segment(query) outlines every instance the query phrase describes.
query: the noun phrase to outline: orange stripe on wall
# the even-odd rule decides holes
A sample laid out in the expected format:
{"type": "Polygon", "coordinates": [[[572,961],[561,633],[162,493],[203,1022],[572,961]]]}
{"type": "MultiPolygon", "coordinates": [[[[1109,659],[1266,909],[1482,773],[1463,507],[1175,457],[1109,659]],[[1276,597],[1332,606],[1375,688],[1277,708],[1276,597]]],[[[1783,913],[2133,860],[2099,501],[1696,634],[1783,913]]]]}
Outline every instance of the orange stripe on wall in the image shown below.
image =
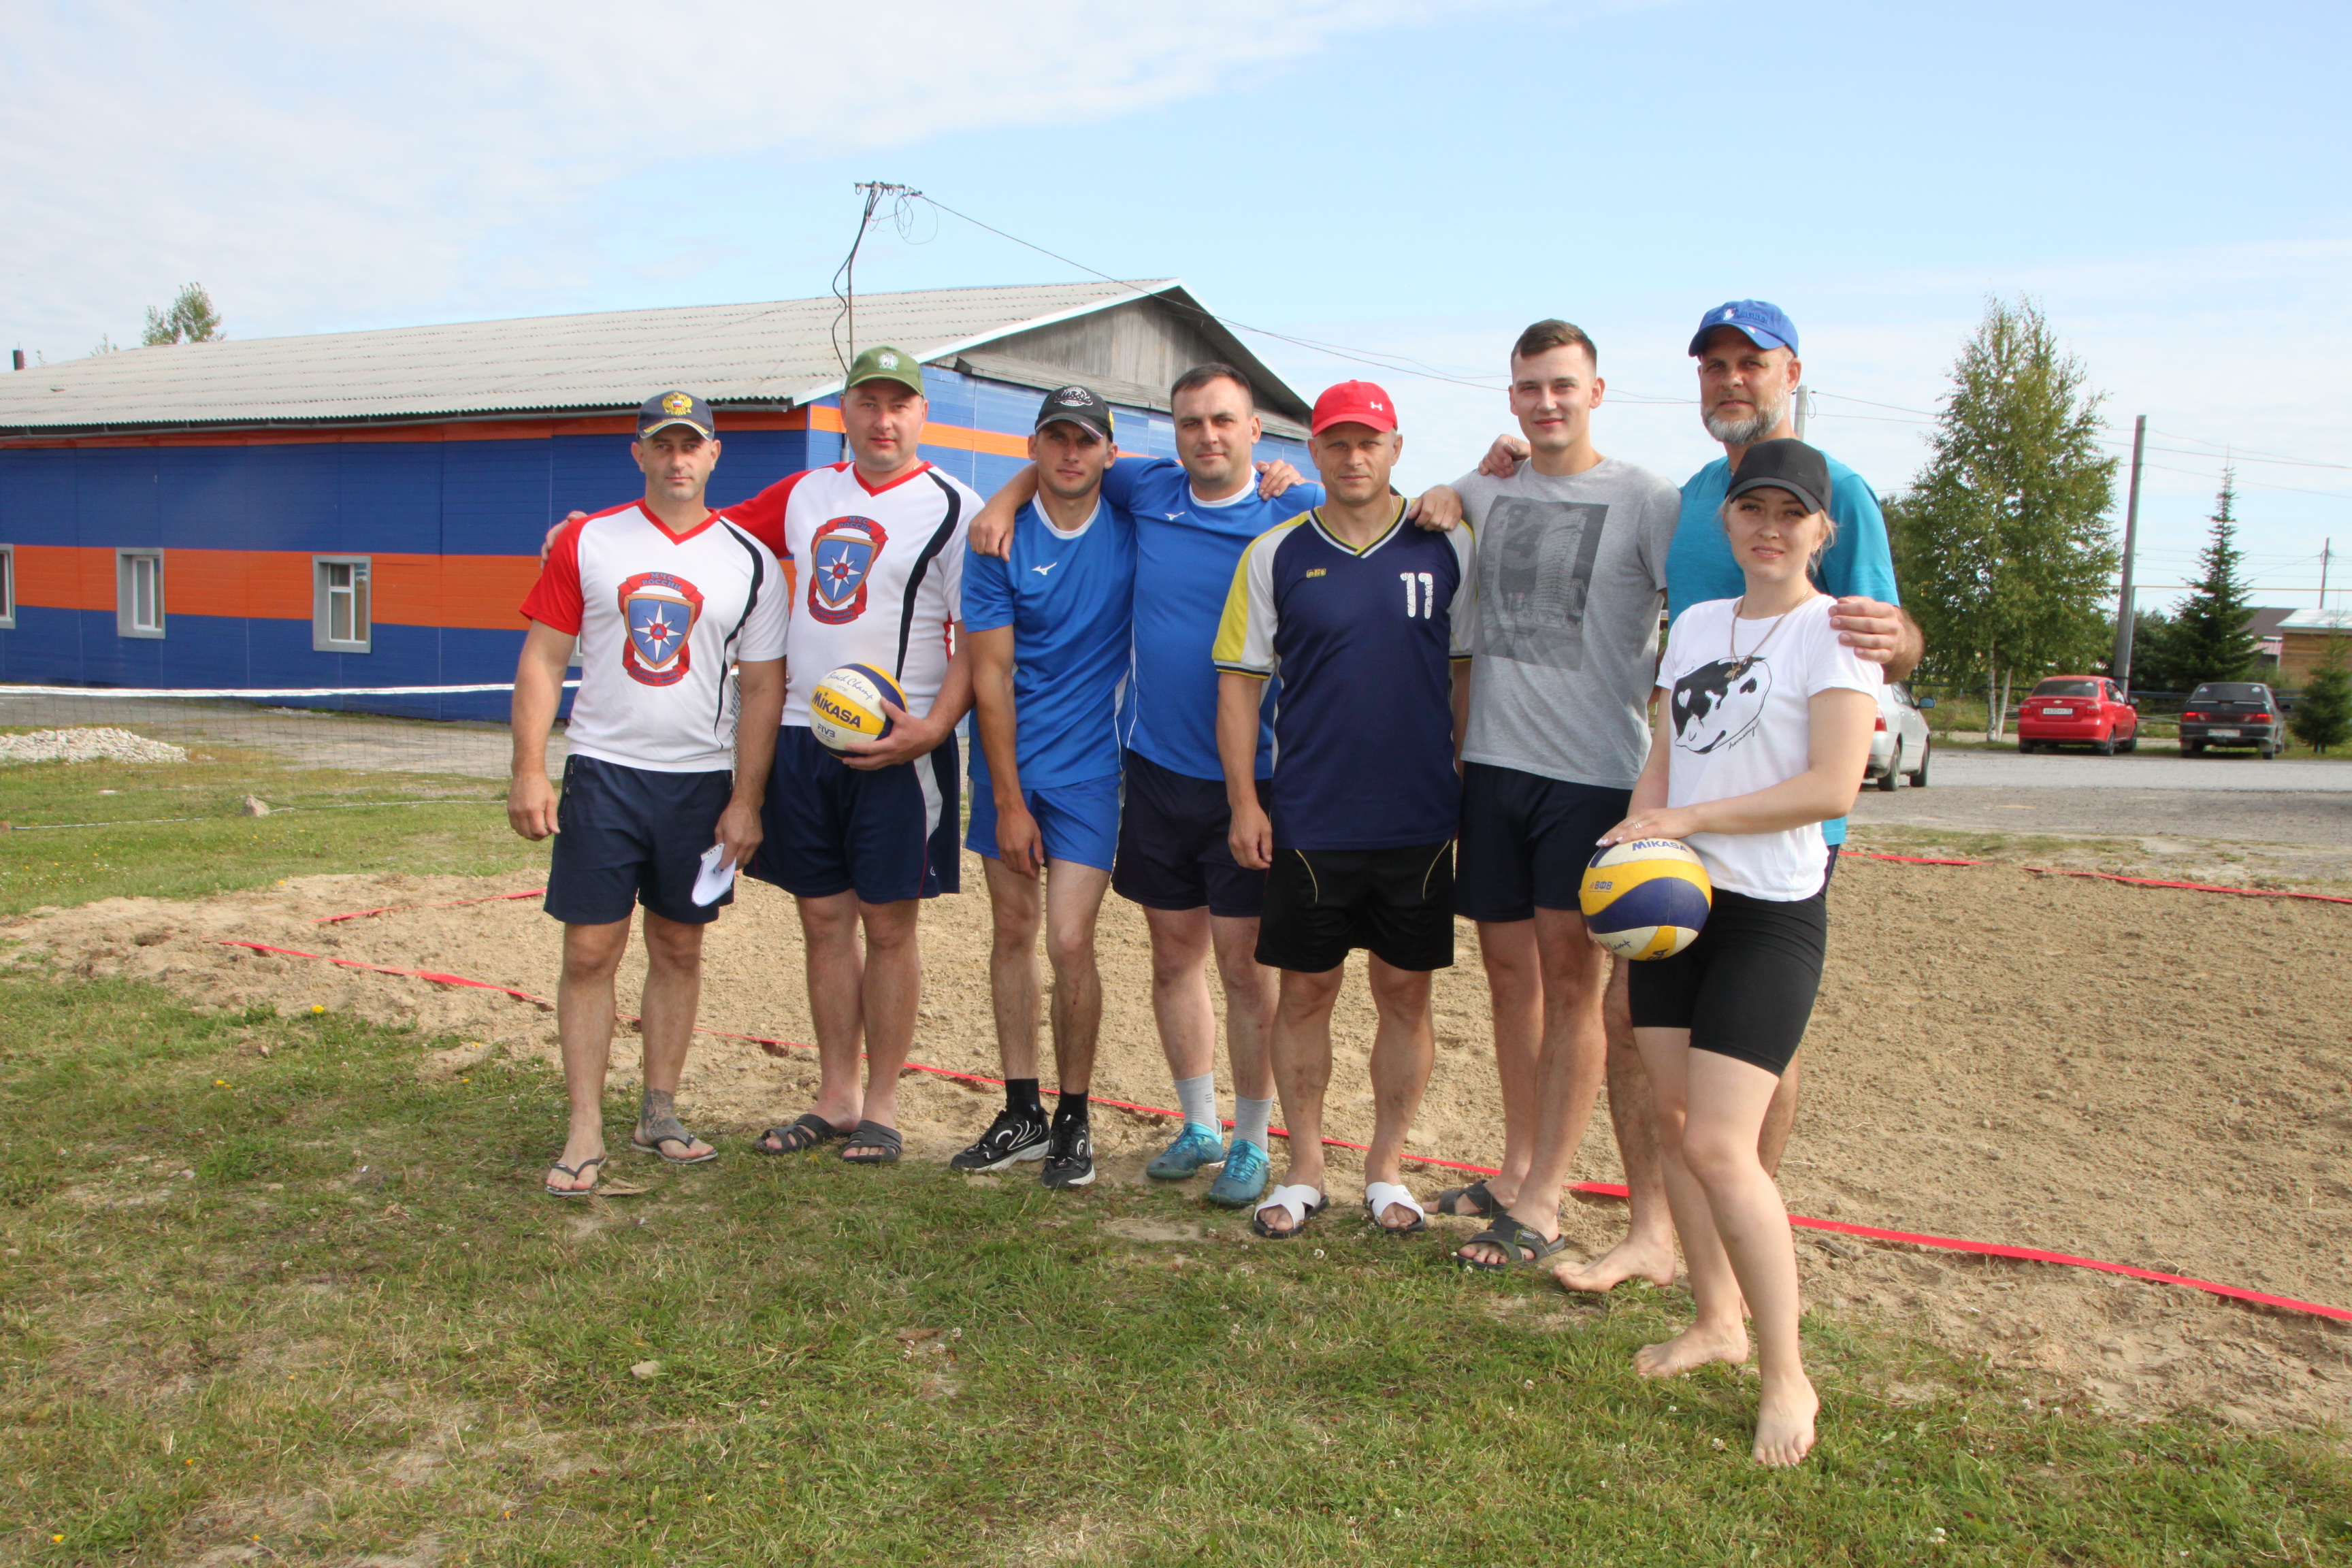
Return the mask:
{"type": "MultiPolygon", "coordinates": [[[[372,559],[372,617],[375,624],[504,630],[520,628],[520,605],[538,578],[540,565],[534,556],[378,553],[372,559]]],[[[308,621],[312,616],[312,556],[308,552],[171,549],[164,551],[166,614],[308,621]]],[[[110,612],[117,609],[114,552],[107,548],[19,545],[16,551],[19,603],[26,607],[110,612]]]]}

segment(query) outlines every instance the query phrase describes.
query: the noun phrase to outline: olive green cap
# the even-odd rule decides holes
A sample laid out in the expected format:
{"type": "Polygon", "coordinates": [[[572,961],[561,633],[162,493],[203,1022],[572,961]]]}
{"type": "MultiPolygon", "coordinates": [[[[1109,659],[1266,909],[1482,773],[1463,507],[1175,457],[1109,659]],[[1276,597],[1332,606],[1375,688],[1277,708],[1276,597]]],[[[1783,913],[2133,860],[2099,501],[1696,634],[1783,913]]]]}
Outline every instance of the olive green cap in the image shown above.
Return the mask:
{"type": "Polygon", "coordinates": [[[919,363],[911,355],[899,349],[885,345],[867,349],[857,355],[845,381],[845,390],[870,380],[887,380],[905,385],[920,395],[926,393],[919,363]]]}

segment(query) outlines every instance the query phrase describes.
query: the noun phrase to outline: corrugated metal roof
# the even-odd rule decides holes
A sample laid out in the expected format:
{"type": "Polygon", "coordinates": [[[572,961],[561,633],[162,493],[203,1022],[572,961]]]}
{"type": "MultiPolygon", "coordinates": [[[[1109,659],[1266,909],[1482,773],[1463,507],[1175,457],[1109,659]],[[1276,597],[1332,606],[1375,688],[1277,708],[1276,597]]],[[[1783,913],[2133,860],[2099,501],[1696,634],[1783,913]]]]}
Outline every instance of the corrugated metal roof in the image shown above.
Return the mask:
{"type": "MultiPolygon", "coordinates": [[[[1075,374],[1068,369],[1022,357],[978,350],[951,356],[951,368],[980,377],[1048,391],[1079,380],[1106,400],[1120,405],[1172,414],[1172,402],[1167,390],[1097,374],[1075,374]]],[[[1258,410],[1263,428],[1267,435],[1300,442],[1309,439],[1309,426],[1263,406],[1258,410]]]]}
{"type": "Polygon", "coordinates": [[[2277,624],[2276,632],[2314,632],[2352,635],[2352,609],[2295,609],[2277,624]]]}
{"type": "MultiPolygon", "coordinates": [[[[799,404],[837,390],[841,374],[830,334],[840,307],[831,299],[641,310],[144,348],[0,374],[0,434],[457,416],[633,407],[652,393],[676,384],[697,389],[716,404],[799,404]]],[[[929,363],[1010,333],[1174,289],[1177,279],[919,290],[858,297],[855,326],[859,344],[894,343],[929,363]]]]}

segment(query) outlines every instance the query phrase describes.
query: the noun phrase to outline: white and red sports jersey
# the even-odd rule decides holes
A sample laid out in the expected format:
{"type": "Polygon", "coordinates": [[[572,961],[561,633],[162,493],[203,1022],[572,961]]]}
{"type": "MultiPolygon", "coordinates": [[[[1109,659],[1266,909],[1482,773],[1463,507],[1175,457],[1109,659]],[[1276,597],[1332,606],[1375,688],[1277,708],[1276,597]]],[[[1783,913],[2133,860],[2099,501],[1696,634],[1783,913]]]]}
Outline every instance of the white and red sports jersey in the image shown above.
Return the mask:
{"type": "Polygon", "coordinates": [[[735,723],[726,682],[731,661],[774,659],[783,653],[789,605],[785,575],[770,548],[716,511],[685,536],[673,535],[635,502],[583,518],[562,530],[521,611],[524,616],[581,638],[581,676],[568,730],[570,750],[614,763],[656,772],[706,772],[731,770],[735,723]]]}
{"type": "Polygon", "coordinates": [[[790,476],[726,513],[791,563],[796,579],[786,650],[788,681],[782,722],[806,726],[810,691],[825,674],[844,665],[861,662],[892,674],[903,689],[910,714],[927,716],[941,688],[952,649],[950,623],[960,620],[965,533],[982,500],[966,485],[922,462],[880,489],[870,488],[849,461],[790,476]]]}

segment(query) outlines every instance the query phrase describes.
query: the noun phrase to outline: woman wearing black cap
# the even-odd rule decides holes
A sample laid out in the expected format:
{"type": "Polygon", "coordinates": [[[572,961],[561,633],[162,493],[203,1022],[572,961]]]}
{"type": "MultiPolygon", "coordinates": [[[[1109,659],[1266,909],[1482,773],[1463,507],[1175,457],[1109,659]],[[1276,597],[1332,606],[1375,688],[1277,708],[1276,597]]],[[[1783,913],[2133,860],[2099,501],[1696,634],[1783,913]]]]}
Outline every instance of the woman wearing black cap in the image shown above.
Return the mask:
{"type": "Polygon", "coordinates": [[[1711,1361],[1743,1363],[1750,1352],[1742,1300],[1756,1322],[1761,1389],[1753,1455],[1760,1464],[1794,1465],[1812,1446],[1818,1401],[1801,1361],[1797,1268],[1784,1202],[1758,1155],[1758,1134],[1779,1077],[1802,1040],[1822,973],[1826,943],[1826,851],[1820,825],[1850,811],[1866,766],[1881,671],[1841,643],[1810,572],[1833,537],[1826,460],[1809,445],[1782,438],[1748,447],[1720,515],[1746,583],[1741,597],[1695,604],[1673,623],[1657,680],[1662,694],[1651,751],[1628,817],[1601,838],[1603,845],[1652,837],[1685,840],[1702,858],[1715,891],[1706,925],[1680,954],[1638,965],[1631,973],[1634,1034],[1653,1085],[1669,1201],[1696,1306],[1696,1322],[1680,1335],[1637,1353],[1637,1372],[1667,1377],[1711,1361]]]}

